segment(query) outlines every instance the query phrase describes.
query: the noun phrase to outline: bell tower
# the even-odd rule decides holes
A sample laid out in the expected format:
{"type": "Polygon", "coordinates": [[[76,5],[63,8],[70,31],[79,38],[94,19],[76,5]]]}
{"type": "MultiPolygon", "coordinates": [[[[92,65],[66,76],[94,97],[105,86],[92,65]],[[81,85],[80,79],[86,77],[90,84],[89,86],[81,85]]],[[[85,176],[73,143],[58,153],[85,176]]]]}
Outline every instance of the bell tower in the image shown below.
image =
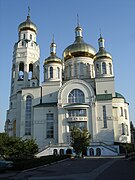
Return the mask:
{"type": "Polygon", "coordinates": [[[12,69],[11,82],[11,87],[9,104],[9,108],[7,111],[5,130],[10,136],[20,136],[21,112],[21,90],[24,88],[34,87],[38,87],[39,86],[40,74],[40,60],[39,62],[40,55],[40,51],[39,46],[36,41],[37,32],[37,28],[35,24],[31,21],[30,16],[30,9],[28,9],[28,14],[26,20],[19,25],[18,30],[18,41],[15,43],[13,51],[12,69]]]}
{"type": "Polygon", "coordinates": [[[28,10],[28,15],[26,21],[23,22],[19,25],[18,30],[18,42],[15,43],[13,53],[12,69],[11,86],[11,96],[19,91],[23,88],[33,86],[39,86],[40,66],[39,57],[40,59],[40,51],[39,46],[36,41],[37,29],[36,25],[31,21],[30,16],[30,10],[28,10]]]}

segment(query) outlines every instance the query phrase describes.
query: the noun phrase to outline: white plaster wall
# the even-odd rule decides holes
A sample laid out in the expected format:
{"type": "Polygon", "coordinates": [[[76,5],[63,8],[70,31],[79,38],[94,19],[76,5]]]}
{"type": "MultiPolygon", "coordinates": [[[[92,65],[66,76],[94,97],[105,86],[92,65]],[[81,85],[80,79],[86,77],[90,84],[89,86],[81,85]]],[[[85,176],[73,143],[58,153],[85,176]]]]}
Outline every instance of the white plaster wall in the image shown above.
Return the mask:
{"type": "Polygon", "coordinates": [[[115,78],[96,78],[95,80],[96,90],[96,94],[105,94],[106,89],[107,90],[107,94],[112,94],[114,97],[115,92],[114,79],[115,78]]]}
{"type": "Polygon", "coordinates": [[[54,142],[54,144],[58,143],[58,139],[57,135],[58,131],[57,133],[58,116],[57,107],[53,107],[49,106],[51,107],[36,107],[34,108],[34,112],[33,129],[33,136],[35,140],[36,138],[36,142],[38,143],[40,149],[46,148],[44,147],[48,145],[49,145],[51,141],[52,145],[54,142]],[[49,113],[53,113],[54,115],[54,138],[47,138],[46,135],[46,128],[47,128],[46,126],[47,122],[46,118],[46,114],[48,114],[49,113]]]}
{"type": "Polygon", "coordinates": [[[51,83],[44,83],[44,85],[42,87],[42,102],[45,103],[58,102],[58,93],[60,86],[60,82],[59,82],[55,84],[50,82],[51,83]]]}
{"type": "Polygon", "coordinates": [[[108,100],[109,101],[99,101],[95,104],[97,104],[97,120],[96,118],[97,124],[97,131],[96,140],[100,142],[106,142],[108,144],[113,144],[114,140],[114,128],[113,123],[112,108],[112,101],[108,100]],[[106,110],[107,122],[107,128],[104,128],[103,117],[103,108],[104,104],[106,106],[106,110]]]}
{"type": "Polygon", "coordinates": [[[125,103],[124,100],[125,99],[119,98],[114,98],[113,101],[113,105],[116,109],[114,110],[114,114],[115,126],[118,127],[114,129],[115,135],[115,139],[116,137],[115,141],[118,142],[122,142],[126,143],[126,142],[130,143],[131,141],[130,123],[129,115],[128,104],[129,103],[125,103]],[[122,123],[125,123],[123,124],[128,125],[128,131],[129,135],[128,136],[126,135],[122,135],[122,123]],[[125,117],[124,113],[124,109],[126,109],[127,113],[127,120],[125,117]],[[120,110],[121,106],[123,109],[123,115],[122,117],[120,112],[122,111],[120,110]]]}

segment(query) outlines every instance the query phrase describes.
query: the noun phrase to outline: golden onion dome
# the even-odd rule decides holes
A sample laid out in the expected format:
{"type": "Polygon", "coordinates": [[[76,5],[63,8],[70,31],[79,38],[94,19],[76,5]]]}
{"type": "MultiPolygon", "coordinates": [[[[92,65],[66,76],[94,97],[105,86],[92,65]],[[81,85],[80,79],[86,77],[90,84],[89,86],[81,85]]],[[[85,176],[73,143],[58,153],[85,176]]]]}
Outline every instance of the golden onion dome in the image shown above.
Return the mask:
{"type": "Polygon", "coordinates": [[[18,26],[18,30],[19,32],[25,30],[29,30],[34,31],[37,35],[37,28],[35,24],[30,20],[30,18],[29,13],[26,20],[26,21],[23,22],[18,26]]]}
{"type": "Polygon", "coordinates": [[[58,57],[56,55],[56,44],[54,43],[54,39],[50,46],[50,56],[49,57],[45,59],[44,64],[53,63],[55,62],[56,64],[56,62],[62,64],[62,60],[58,57]]]}
{"type": "Polygon", "coordinates": [[[75,29],[75,39],[74,43],[68,46],[63,52],[64,61],[65,60],[69,59],[73,56],[74,57],[78,57],[80,56],[85,57],[89,57],[93,58],[96,53],[96,52],[95,48],[88,44],[84,42],[82,34],[82,28],[79,26],[78,25],[75,29]]]}
{"type": "Polygon", "coordinates": [[[112,55],[108,52],[105,50],[104,41],[106,41],[102,38],[101,34],[99,40],[98,38],[99,47],[99,51],[95,54],[94,59],[95,60],[102,58],[107,58],[112,59],[112,55]]]}

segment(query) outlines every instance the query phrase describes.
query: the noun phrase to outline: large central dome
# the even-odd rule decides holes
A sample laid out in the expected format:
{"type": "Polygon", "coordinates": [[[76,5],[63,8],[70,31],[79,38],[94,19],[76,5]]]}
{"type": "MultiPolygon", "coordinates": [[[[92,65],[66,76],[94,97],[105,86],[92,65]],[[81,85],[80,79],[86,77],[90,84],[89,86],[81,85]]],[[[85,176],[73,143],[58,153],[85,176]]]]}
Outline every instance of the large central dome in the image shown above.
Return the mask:
{"type": "Polygon", "coordinates": [[[82,34],[82,28],[79,26],[78,25],[75,29],[75,35],[76,35],[74,43],[70,45],[65,49],[63,53],[64,59],[65,60],[70,59],[72,57],[81,57],[79,56],[85,57],[89,57],[93,58],[96,53],[96,52],[95,48],[88,44],[84,42],[82,34]]]}

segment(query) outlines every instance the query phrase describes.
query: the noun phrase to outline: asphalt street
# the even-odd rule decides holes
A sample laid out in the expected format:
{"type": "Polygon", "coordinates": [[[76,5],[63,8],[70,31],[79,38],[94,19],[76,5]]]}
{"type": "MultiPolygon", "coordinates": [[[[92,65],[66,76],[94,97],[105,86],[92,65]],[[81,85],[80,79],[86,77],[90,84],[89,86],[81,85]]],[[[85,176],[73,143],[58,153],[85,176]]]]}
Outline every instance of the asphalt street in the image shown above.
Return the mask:
{"type": "Polygon", "coordinates": [[[88,158],[70,159],[49,165],[36,168],[33,169],[20,172],[13,172],[0,174],[0,180],[52,180],[102,180],[135,180],[135,162],[130,161],[124,158],[117,158],[119,157],[111,158],[101,158],[96,157],[98,158],[88,158]]]}

